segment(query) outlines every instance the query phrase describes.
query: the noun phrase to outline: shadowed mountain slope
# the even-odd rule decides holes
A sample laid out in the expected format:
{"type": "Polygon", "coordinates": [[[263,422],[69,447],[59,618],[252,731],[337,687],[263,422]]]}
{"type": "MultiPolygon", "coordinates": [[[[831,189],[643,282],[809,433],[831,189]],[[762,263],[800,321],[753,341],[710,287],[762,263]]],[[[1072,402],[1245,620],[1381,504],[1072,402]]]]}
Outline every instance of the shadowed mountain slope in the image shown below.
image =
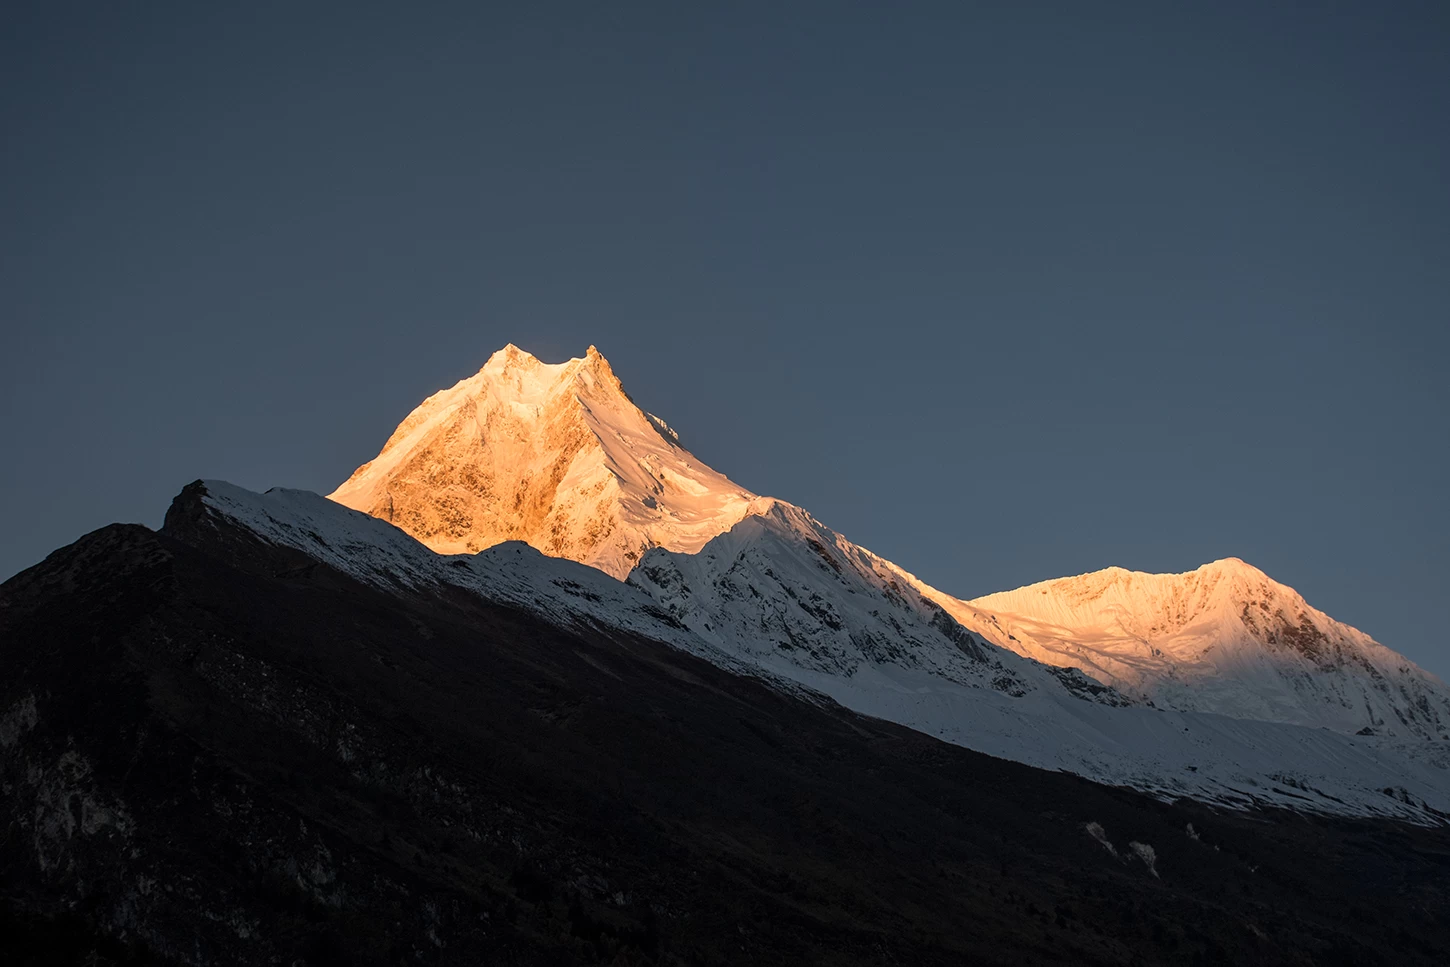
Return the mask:
{"type": "MultiPolygon", "coordinates": [[[[475,555],[437,555],[394,526],[304,491],[276,489],[260,495],[216,480],[188,486],[178,506],[190,507],[187,528],[247,532],[389,591],[461,591],[529,611],[566,629],[617,629],[669,643],[731,671],[754,675],[785,691],[827,695],[854,710],[894,721],[978,751],[1172,797],[1236,806],[1259,805],[1435,821],[1450,808],[1450,778],[1434,744],[1418,742],[1408,749],[1388,738],[1133,706],[1089,678],[1026,659],[966,631],[920,592],[914,578],[828,530],[799,509],[777,501],[689,556],[654,548],[626,584],[577,562],[545,556],[518,541],[497,545],[475,555]]],[[[181,526],[172,512],[167,529],[181,526]]]]}
{"type": "Polygon", "coordinates": [[[162,534],[120,524],[91,534],[0,587],[0,869],[5,909],[0,948],[12,962],[148,961],[203,964],[564,963],[1435,963],[1450,946],[1446,831],[1384,821],[1210,811],[994,759],[745,678],[635,632],[558,624],[454,586],[377,587],[204,511],[194,489],[177,502],[162,534]]]}

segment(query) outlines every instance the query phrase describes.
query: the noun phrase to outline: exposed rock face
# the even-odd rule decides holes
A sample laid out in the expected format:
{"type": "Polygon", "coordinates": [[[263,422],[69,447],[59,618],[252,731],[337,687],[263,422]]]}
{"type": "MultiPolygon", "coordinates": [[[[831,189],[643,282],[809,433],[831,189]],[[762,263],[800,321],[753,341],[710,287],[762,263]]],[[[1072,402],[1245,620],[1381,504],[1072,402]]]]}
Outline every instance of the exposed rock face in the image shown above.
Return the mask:
{"type": "Polygon", "coordinates": [[[634,406],[604,357],[592,345],[584,357],[552,366],[511,345],[493,355],[477,374],[427,399],[402,422],[375,459],[362,466],[329,497],[345,505],[392,522],[434,550],[444,553],[476,552],[504,541],[523,540],[548,555],[581,561],[622,579],[651,546],[692,553],[745,516],[754,495],[703,464],[681,447],[668,425],[634,406]]]}

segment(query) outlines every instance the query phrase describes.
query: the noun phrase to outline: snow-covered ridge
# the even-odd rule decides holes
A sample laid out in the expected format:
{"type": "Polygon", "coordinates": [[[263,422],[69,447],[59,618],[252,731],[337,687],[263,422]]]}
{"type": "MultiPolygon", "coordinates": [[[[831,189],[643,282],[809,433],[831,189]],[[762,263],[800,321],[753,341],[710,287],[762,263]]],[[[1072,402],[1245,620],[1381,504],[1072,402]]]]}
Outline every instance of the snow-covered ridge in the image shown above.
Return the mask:
{"type": "Polygon", "coordinates": [[[622,629],[692,652],[731,671],[760,677],[783,689],[829,696],[846,707],[906,725],[956,744],[1043,768],[1063,769],[1101,782],[1131,786],[1165,798],[1186,796],[1227,806],[1273,805],[1340,814],[1397,816],[1419,822],[1437,822],[1450,808],[1450,771],[1386,738],[1349,736],[1322,730],[1117,704],[1075,689],[1057,673],[972,636],[902,588],[894,568],[840,538],[791,505],[767,500],[752,517],[693,556],[655,550],[646,563],[663,574],[690,577],[659,598],[581,564],[550,558],[516,541],[476,555],[438,555],[395,527],[305,491],[281,490],[258,494],[212,480],[192,494],[202,504],[203,527],[240,528],[261,540],[300,552],[380,589],[411,594],[457,588],[590,634],[622,629]],[[724,600],[724,593],[754,586],[784,620],[760,634],[749,624],[753,612],[710,605],[694,612],[686,599],[724,600]],[[919,654],[872,654],[873,643],[859,638],[896,622],[919,654]],[[854,649],[812,650],[832,639],[811,631],[813,621],[845,632],[854,649]],[[804,633],[795,649],[771,648],[772,635],[804,633]],[[838,580],[815,580],[821,566],[838,580]],[[696,634],[677,615],[703,629],[696,634]],[[699,568],[668,569],[679,562],[699,568]]]}
{"type": "Polygon", "coordinates": [[[1161,707],[1220,712],[1238,717],[1436,739],[1450,734],[1450,690],[1437,678],[1363,633],[1310,606],[1298,593],[1238,559],[1230,557],[1182,574],[1150,574],[1114,568],[1042,583],[965,602],[942,602],[948,610],[998,644],[1048,664],[1077,666],[1100,681],[1161,707]]]}
{"type": "Polygon", "coordinates": [[[915,670],[970,689],[987,688],[1016,698],[1043,687],[1054,692],[1065,689],[1082,700],[1117,705],[1130,704],[1114,691],[1081,675],[1025,659],[967,630],[919,589],[921,583],[896,566],[828,529],[800,507],[770,497],[752,503],[749,516],[693,554],[653,549],[627,580],[648,593],[671,615],[708,642],[759,663],[845,678],[885,666],[915,670]]]}
{"type": "Polygon", "coordinates": [[[475,552],[505,541],[521,540],[549,555],[581,561],[622,579],[651,546],[692,552],[742,518],[756,496],[705,465],[678,444],[678,436],[660,418],[643,413],[627,395],[605,359],[592,345],[584,357],[549,365],[512,345],[494,354],[477,374],[428,398],[399,425],[376,458],[363,465],[329,497],[335,501],[394,523],[434,550],[444,553],[475,552]]]}
{"type": "MultiPolygon", "coordinates": [[[[666,615],[649,598],[595,569],[566,559],[550,558],[521,542],[504,542],[478,554],[447,555],[435,553],[399,528],[307,491],[275,488],[261,495],[222,481],[201,481],[201,503],[221,522],[239,526],[268,543],[298,551],[368,585],[390,591],[428,592],[447,587],[461,588],[496,603],[520,607],[564,627],[590,626],[616,628],[647,636],[693,652],[711,652],[709,646],[666,615]]],[[[724,664],[724,656],[710,656],[724,664]]]]}
{"type": "Polygon", "coordinates": [[[890,564],[827,529],[802,509],[769,497],[754,502],[747,517],[693,555],[653,548],[627,580],[645,591],[699,636],[716,644],[730,643],[759,658],[781,658],[802,668],[849,677],[868,664],[892,663],[929,669],[932,673],[962,683],[979,681],[988,665],[1004,680],[1003,688],[1027,687],[996,659],[1005,658],[1015,667],[1020,661],[963,630],[903,582],[890,564]]]}

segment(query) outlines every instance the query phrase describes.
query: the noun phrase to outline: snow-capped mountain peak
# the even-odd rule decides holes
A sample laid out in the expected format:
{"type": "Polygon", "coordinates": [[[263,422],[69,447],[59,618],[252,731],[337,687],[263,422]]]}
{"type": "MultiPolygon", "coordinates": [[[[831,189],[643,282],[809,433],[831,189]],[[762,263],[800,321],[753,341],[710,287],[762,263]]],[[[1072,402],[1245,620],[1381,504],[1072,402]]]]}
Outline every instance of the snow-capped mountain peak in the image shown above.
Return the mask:
{"type": "Polygon", "coordinates": [[[1325,726],[1344,731],[1366,730],[1436,738],[1450,731],[1450,693],[1438,679],[1364,633],[1309,605],[1299,593],[1238,558],[1225,558],[1181,574],[1152,574],[1113,568],[1039,583],[965,602],[943,602],[955,616],[1000,645],[1049,664],[1079,667],[1101,682],[1168,708],[1219,712],[1239,717],[1325,726]]]}
{"type": "MultiPolygon", "coordinates": [[[[1224,558],[1182,574],[1152,574],[1113,567],[963,602],[825,528],[799,507],[754,495],[693,457],[665,421],[638,409],[599,350],[552,365],[510,344],[492,356],[477,374],[427,399],[402,422],[379,454],[331,495],[336,502],[387,520],[439,553],[476,552],[510,539],[596,568],[646,591],[700,636],[764,659],[768,654],[814,674],[853,675],[883,662],[960,682],[980,678],[984,664],[967,660],[987,642],[1046,665],[1074,691],[1172,709],[1360,732],[1438,739],[1450,733],[1450,688],[1401,656],[1307,604],[1298,593],[1238,558],[1224,558]]],[[[1013,692],[1039,677],[1015,666],[1012,675],[991,677],[1013,692]]]]}
{"type": "Polygon", "coordinates": [[[1074,627],[1093,625],[1139,637],[1180,629],[1205,615],[1227,607],[1232,610],[1235,600],[1294,601],[1302,607],[1302,600],[1294,592],[1238,558],[1226,558],[1182,574],[1152,574],[1114,566],[1076,576],[1055,579],[977,599],[971,603],[987,610],[1022,613],[1074,627]]]}
{"type": "Polygon", "coordinates": [[[606,358],[591,345],[584,357],[550,365],[511,344],[492,355],[478,373],[426,399],[397,428],[376,458],[358,468],[330,497],[340,503],[388,520],[440,553],[475,552],[506,540],[522,540],[547,554],[590,564],[622,580],[650,547],[693,552],[743,518],[756,496],[708,467],[679,445],[678,436],[660,419],[642,411],[630,399],[606,358]]]}

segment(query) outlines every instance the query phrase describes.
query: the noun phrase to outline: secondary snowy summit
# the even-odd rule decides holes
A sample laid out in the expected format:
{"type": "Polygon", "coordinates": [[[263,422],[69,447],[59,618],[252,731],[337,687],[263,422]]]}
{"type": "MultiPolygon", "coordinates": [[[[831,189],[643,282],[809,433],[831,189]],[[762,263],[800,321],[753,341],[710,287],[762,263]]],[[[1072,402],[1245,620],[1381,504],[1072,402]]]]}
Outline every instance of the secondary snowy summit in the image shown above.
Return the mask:
{"type": "Polygon", "coordinates": [[[1152,574],[1113,568],[1045,582],[949,606],[948,610],[998,644],[1048,664],[1081,668],[1098,680],[1162,707],[1356,731],[1444,738],[1450,731],[1450,692],[1437,678],[1362,632],[1310,606],[1298,593],[1235,557],[1180,574],[1152,574]]]}

